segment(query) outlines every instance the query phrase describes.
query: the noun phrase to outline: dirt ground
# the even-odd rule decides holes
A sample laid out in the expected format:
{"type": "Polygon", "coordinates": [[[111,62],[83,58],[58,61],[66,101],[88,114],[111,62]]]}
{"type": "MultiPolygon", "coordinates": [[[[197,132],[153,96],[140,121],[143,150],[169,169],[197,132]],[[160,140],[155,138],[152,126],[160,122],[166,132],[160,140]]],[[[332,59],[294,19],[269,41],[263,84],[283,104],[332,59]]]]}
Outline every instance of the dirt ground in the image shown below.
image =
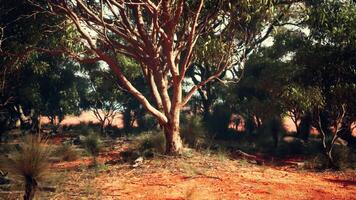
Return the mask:
{"type": "MultiPolygon", "coordinates": [[[[340,199],[349,200],[356,199],[356,170],[334,172],[330,171],[314,172],[300,168],[296,165],[292,165],[290,160],[284,162],[278,161],[279,165],[268,162],[259,162],[255,163],[237,156],[230,156],[225,153],[198,152],[191,150],[178,157],[171,157],[159,155],[152,159],[145,160],[137,167],[133,167],[133,162],[123,162],[120,152],[127,150],[129,143],[120,139],[106,146],[98,158],[99,166],[95,168],[90,167],[92,161],[90,157],[83,157],[73,162],[55,161],[51,166],[51,176],[50,181],[42,185],[52,185],[56,187],[56,192],[39,191],[37,199],[76,200],[92,199],[109,200],[157,200],[225,200],[246,199],[281,200],[290,199],[301,200],[318,199],[323,200],[340,199]]],[[[6,196],[2,195],[1,199],[21,199],[22,192],[10,193],[6,196]]],[[[60,143],[56,138],[52,143],[60,143]]]]}
{"type": "Polygon", "coordinates": [[[55,178],[58,188],[56,192],[49,195],[44,199],[101,199],[105,200],[116,199],[174,200],[195,199],[217,200],[250,199],[284,199],[320,199],[324,200],[335,199],[343,199],[347,200],[356,199],[356,171],[336,172],[314,172],[303,170],[291,165],[274,166],[269,164],[253,164],[243,159],[233,159],[223,154],[215,154],[191,152],[182,157],[170,157],[162,156],[149,160],[145,160],[138,167],[133,168],[132,163],[124,163],[120,162],[119,152],[127,148],[124,143],[101,154],[99,160],[101,164],[98,169],[88,168],[91,158],[83,158],[77,161],[56,163],[52,167],[55,172],[55,178]]]}

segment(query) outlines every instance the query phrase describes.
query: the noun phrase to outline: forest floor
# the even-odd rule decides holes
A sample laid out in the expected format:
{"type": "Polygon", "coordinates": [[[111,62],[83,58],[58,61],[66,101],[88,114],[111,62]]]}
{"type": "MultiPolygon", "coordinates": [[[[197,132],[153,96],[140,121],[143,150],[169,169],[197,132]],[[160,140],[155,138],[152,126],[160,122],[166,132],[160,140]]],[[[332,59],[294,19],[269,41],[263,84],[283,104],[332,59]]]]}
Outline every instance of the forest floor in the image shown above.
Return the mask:
{"type": "MultiPolygon", "coordinates": [[[[80,199],[122,199],[126,200],[141,199],[154,200],[158,199],[173,200],[198,199],[215,200],[224,199],[228,200],[237,199],[317,199],[327,200],[332,199],[356,199],[356,171],[340,171],[336,172],[330,171],[316,172],[300,169],[294,165],[284,164],[263,163],[263,162],[252,163],[248,160],[229,156],[225,154],[190,151],[179,157],[156,156],[152,159],[143,160],[138,167],[133,167],[132,162],[123,162],[120,152],[127,150],[128,146],[127,142],[121,140],[109,145],[98,157],[98,168],[90,167],[92,161],[90,157],[83,157],[78,160],[70,162],[58,161],[52,164],[51,180],[49,184],[53,184],[57,188],[55,192],[39,192],[39,199],[59,199],[63,200],[80,199]]],[[[4,199],[19,199],[20,194],[10,195],[4,199]]]]}

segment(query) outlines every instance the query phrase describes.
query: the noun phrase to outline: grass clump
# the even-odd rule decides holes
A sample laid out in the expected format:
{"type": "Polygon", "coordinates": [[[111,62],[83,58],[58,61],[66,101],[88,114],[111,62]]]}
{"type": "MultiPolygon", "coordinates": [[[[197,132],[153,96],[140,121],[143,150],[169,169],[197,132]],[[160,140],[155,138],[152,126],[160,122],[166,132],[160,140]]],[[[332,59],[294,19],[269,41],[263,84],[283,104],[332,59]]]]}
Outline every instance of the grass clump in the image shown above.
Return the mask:
{"type": "Polygon", "coordinates": [[[69,144],[61,144],[55,151],[55,155],[60,157],[62,161],[74,161],[78,159],[79,158],[79,154],[78,152],[73,145],[69,144]]]}
{"type": "Polygon", "coordinates": [[[1,158],[0,168],[14,176],[19,179],[23,180],[25,185],[25,189],[24,200],[30,200],[34,199],[38,186],[39,181],[46,177],[49,170],[49,159],[51,154],[50,147],[47,142],[47,140],[43,138],[39,135],[26,135],[18,147],[5,157],[1,158]]]}

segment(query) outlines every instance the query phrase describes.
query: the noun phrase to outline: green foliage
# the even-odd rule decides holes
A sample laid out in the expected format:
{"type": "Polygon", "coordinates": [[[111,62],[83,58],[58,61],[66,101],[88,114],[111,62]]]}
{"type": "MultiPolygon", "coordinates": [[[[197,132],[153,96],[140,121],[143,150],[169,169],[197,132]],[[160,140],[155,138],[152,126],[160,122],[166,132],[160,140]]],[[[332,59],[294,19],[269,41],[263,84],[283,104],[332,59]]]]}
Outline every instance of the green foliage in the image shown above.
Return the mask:
{"type": "Polygon", "coordinates": [[[321,43],[332,43],[336,46],[340,47],[341,46],[355,45],[356,37],[356,9],[355,2],[350,0],[342,1],[330,0],[332,1],[316,1],[308,3],[308,11],[309,17],[308,24],[312,27],[311,31],[311,35],[321,43]]]}
{"type": "Polygon", "coordinates": [[[147,131],[150,130],[155,129],[155,126],[157,123],[156,119],[152,116],[148,114],[144,114],[139,117],[137,117],[137,122],[139,126],[139,129],[143,131],[147,131]]]}
{"type": "Polygon", "coordinates": [[[319,108],[323,107],[324,103],[324,97],[322,96],[321,91],[318,87],[303,87],[299,85],[291,85],[293,84],[286,86],[281,96],[282,102],[282,106],[288,110],[290,111],[294,109],[294,110],[298,110],[302,113],[311,112],[316,109],[319,108]]]}
{"type": "Polygon", "coordinates": [[[206,126],[209,132],[214,135],[218,138],[228,130],[228,127],[230,123],[231,114],[232,114],[230,109],[227,105],[223,104],[218,104],[214,106],[213,111],[209,118],[208,123],[207,121],[206,126]]]}

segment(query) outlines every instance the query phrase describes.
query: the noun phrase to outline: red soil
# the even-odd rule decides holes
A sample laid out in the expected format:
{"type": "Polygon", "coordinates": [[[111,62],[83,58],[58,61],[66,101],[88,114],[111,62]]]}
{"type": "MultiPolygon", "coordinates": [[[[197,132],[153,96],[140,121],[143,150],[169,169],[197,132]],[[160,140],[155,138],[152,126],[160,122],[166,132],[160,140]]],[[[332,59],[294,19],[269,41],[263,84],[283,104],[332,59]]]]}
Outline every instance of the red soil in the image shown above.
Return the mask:
{"type": "MultiPolygon", "coordinates": [[[[168,158],[148,160],[137,168],[132,168],[130,164],[120,164],[108,165],[107,169],[95,173],[93,169],[88,169],[84,167],[91,162],[90,158],[85,158],[78,161],[59,163],[53,165],[53,169],[61,173],[66,173],[66,180],[61,191],[56,194],[61,199],[123,199],[128,200],[141,199],[150,200],[163,199],[167,200],[202,199],[212,200],[217,199],[224,199],[228,200],[239,199],[318,199],[322,200],[331,199],[356,199],[356,172],[352,171],[340,173],[332,172],[326,172],[320,173],[298,170],[289,166],[276,167],[272,165],[257,165],[234,159],[222,158],[195,153],[189,158],[168,158]]],[[[122,149],[103,153],[98,160],[102,163],[111,160],[117,160],[122,149]]]]}

